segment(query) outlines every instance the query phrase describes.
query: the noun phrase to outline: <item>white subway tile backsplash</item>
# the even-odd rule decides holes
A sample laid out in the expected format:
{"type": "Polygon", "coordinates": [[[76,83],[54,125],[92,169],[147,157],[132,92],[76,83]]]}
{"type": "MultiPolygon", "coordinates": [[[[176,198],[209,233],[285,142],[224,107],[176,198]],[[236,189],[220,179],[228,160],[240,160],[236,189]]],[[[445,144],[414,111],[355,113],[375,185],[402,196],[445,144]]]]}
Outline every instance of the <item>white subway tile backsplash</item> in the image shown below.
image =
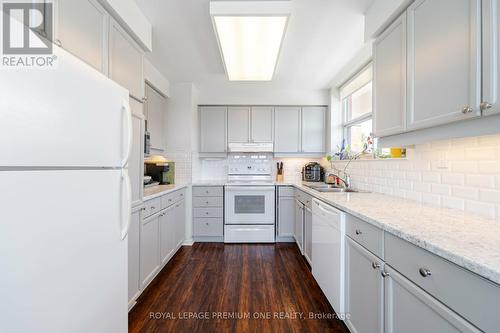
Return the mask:
{"type": "Polygon", "coordinates": [[[440,183],[441,179],[441,175],[439,173],[435,172],[423,172],[422,175],[422,181],[430,183],[440,183]]]}
{"type": "Polygon", "coordinates": [[[462,174],[448,173],[444,173],[442,174],[441,175],[441,181],[443,184],[456,185],[463,185],[465,176],[462,174]]]}
{"type": "Polygon", "coordinates": [[[422,194],[422,203],[428,204],[434,206],[440,206],[441,202],[441,196],[439,195],[429,193],[426,193],[422,194]]]}
{"type": "Polygon", "coordinates": [[[465,149],[465,159],[468,160],[495,160],[496,156],[496,148],[487,147],[485,148],[469,148],[465,149]]]}
{"type": "Polygon", "coordinates": [[[454,197],[446,196],[442,196],[441,199],[441,207],[446,208],[462,210],[463,211],[465,207],[465,201],[462,199],[454,197]]]}
{"type": "Polygon", "coordinates": [[[480,161],[479,164],[479,171],[480,173],[493,174],[500,174],[500,161],[480,161]]]}
{"type": "Polygon", "coordinates": [[[496,220],[500,220],[500,205],[496,205],[496,220]]]}
{"type": "Polygon", "coordinates": [[[451,171],[461,173],[476,173],[478,170],[478,162],[474,161],[452,161],[451,164],[451,171]]]}
{"type": "Polygon", "coordinates": [[[467,200],[465,203],[465,211],[469,213],[474,214],[480,215],[489,218],[495,218],[495,205],[490,203],[486,203],[477,201],[473,201],[467,200]]]}
{"type": "Polygon", "coordinates": [[[431,184],[418,182],[413,182],[412,185],[413,190],[419,192],[423,192],[427,193],[431,192],[431,184]]]}
{"type": "Polygon", "coordinates": [[[500,190],[492,190],[486,189],[483,189],[479,190],[479,199],[482,201],[489,202],[497,204],[500,204],[500,190]]]}
{"type": "Polygon", "coordinates": [[[452,189],[452,196],[461,198],[474,200],[478,200],[479,196],[479,190],[474,188],[458,186],[453,186],[452,189]]]}
{"type": "Polygon", "coordinates": [[[476,174],[478,175],[466,175],[465,178],[465,185],[469,186],[473,186],[485,188],[494,188],[495,186],[495,181],[493,176],[489,175],[482,175],[476,174]]]}
{"type": "Polygon", "coordinates": [[[415,201],[420,202],[422,201],[422,193],[414,191],[406,191],[406,195],[405,197],[406,199],[415,201]]]}
{"type": "Polygon", "coordinates": [[[500,176],[496,176],[495,179],[495,187],[498,189],[500,189],[500,176]]]}
{"type": "Polygon", "coordinates": [[[431,191],[434,193],[442,195],[450,195],[451,193],[451,186],[442,184],[431,184],[431,191]]]}

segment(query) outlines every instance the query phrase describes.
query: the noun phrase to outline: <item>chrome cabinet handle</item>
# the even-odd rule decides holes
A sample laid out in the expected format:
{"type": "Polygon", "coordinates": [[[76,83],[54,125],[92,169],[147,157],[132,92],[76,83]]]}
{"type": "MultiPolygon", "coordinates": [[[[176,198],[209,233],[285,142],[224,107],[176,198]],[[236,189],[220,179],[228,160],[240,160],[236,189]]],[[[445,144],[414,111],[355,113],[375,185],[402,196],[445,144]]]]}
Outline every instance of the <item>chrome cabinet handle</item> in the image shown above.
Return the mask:
{"type": "Polygon", "coordinates": [[[376,262],[372,262],[372,268],[375,269],[380,268],[380,264],[376,262]]]}
{"type": "Polygon", "coordinates": [[[419,271],[420,275],[425,278],[426,277],[431,275],[431,270],[427,268],[420,268],[419,271]]]}
{"type": "Polygon", "coordinates": [[[361,235],[362,234],[361,230],[357,229],[355,231],[356,235],[361,235]]]}
{"type": "Polygon", "coordinates": [[[389,272],[383,271],[381,271],[382,278],[383,276],[384,278],[390,275],[389,272]]]}
{"type": "Polygon", "coordinates": [[[469,106],[465,106],[464,108],[463,106],[462,112],[463,114],[472,113],[473,111],[473,109],[469,106]]]}
{"type": "Polygon", "coordinates": [[[490,102],[484,101],[480,104],[480,108],[482,111],[485,110],[492,108],[492,104],[488,103],[490,102]]]}

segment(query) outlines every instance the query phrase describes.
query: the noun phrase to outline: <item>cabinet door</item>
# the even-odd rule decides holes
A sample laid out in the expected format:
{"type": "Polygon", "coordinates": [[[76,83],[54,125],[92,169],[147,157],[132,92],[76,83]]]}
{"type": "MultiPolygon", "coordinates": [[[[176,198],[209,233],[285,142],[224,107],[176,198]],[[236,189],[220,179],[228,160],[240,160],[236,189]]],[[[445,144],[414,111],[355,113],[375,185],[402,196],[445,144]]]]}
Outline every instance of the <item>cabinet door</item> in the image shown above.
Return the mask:
{"type": "Polygon", "coordinates": [[[108,20],[109,16],[102,6],[95,0],[64,0],[57,2],[58,8],[58,12],[56,26],[56,38],[61,43],[62,47],[89,64],[99,71],[106,73],[107,39],[108,20]]]}
{"type": "Polygon", "coordinates": [[[274,110],[273,107],[251,107],[251,142],[264,142],[268,143],[273,141],[273,114],[274,110]]]}
{"type": "Polygon", "coordinates": [[[159,220],[160,218],[158,213],[144,220],[141,225],[140,240],[141,285],[143,289],[146,287],[156,274],[159,268],[159,220]]]}
{"type": "Polygon", "coordinates": [[[300,152],[300,117],[301,109],[298,107],[277,107],[275,110],[275,121],[274,144],[274,152],[283,153],[289,152],[292,153],[300,152]]]}
{"type": "Polygon", "coordinates": [[[128,234],[128,293],[129,307],[134,304],[135,300],[138,296],[140,292],[141,288],[140,273],[140,239],[141,217],[141,210],[140,208],[133,211],[131,217],[130,226],[128,234]]]}
{"type": "Polygon", "coordinates": [[[200,152],[205,153],[225,153],[227,148],[226,135],[226,107],[201,107],[199,116],[200,122],[200,152]]]}
{"type": "Polygon", "coordinates": [[[480,7],[480,0],[417,0],[407,10],[408,28],[408,81],[407,124],[408,129],[414,129],[425,128],[479,116],[480,112],[480,71],[481,65],[480,48],[481,44],[480,37],[481,28],[480,7]]]}
{"type": "Polygon", "coordinates": [[[185,219],[186,221],[185,212],[185,200],[182,200],[177,203],[176,203],[174,207],[175,215],[175,226],[176,234],[175,232],[176,237],[175,238],[176,242],[175,244],[175,248],[177,248],[182,245],[183,242],[185,238],[185,219]]]}
{"type": "Polygon", "coordinates": [[[160,150],[164,150],[165,145],[164,138],[164,115],[166,107],[166,99],[160,94],[152,87],[148,84],[146,84],[146,124],[147,130],[150,134],[150,141],[152,149],[160,150]]]}
{"type": "Polygon", "coordinates": [[[142,104],[131,98],[130,100],[130,104],[132,112],[132,134],[133,136],[131,152],[128,165],[129,174],[131,182],[132,194],[132,206],[136,206],[142,202],[143,192],[144,159],[144,118],[142,114],[142,104]]]}
{"type": "Polygon", "coordinates": [[[304,255],[306,259],[309,263],[311,266],[312,262],[312,210],[305,206],[304,211],[304,255]]]}
{"type": "Polygon", "coordinates": [[[227,112],[228,124],[228,143],[246,143],[250,141],[250,107],[229,107],[227,112]]]}
{"type": "Polygon", "coordinates": [[[160,264],[163,265],[169,260],[173,253],[175,246],[175,222],[176,217],[174,209],[174,206],[171,206],[164,211],[159,217],[160,241],[160,264]]]}
{"type": "Polygon", "coordinates": [[[346,320],[346,324],[352,332],[365,333],[379,333],[383,332],[383,308],[384,304],[383,285],[384,283],[380,268],[383,264],[381,260],[348,237],[346,237],[346,277],[345,281],[346,291],[346,313],[350,315],[346,320]]]}
{"type": "Polygon", "coordinates": [[[121,27],[116,21],[110,18],[109,33],[109,74],[110,78],[125,88],[129,90],[130,95],[139,100],[143,100],[144,94],[143,63],[143,51],[135,42],[121,27]]]}
{"type": "Polygon", "coordinates": [[[403,332],[407,333],[430,332],[450,333],[455,332],[481,332],[451,310],[394,270],[386,265],[385,270],[389,274],[385,279],[385,333],[392,333],[403,332]]]}
{"type": "Polygon", "coordinates": [[[301,112],[302,116],[301,141],[302,141],[301,150],[302,152],[315,153],[321,153],[325,152],[325,126],[326,108],[322,107],[304,107],[301,112]]]}
{"type": "Polygon", "coordinates": [[[483,71],[482,75],[483,79],[483,101],[482,106],[484,115],[500,113],[500,48],[500,7],[500,0],[482,0],[483,24],[483,71]]]}
{"type": "Polygon", "coordinates": [[[299,248],[301,253],[303,253],[303,226],[304,208],[303,204],[298,201],[299,200],[295,200],[295,234],[294,234],[296,242],[299,248]]]}
{"type": "Polygon", "coordinates": [[[373,67],[374,71],[373,78],[374,82],[373,95],[373,131],[376,136],[385,136],[403,132],[405,128],[406,110],[406,13],[404,13],[375,41],[373,53],[373,67]]]}
{"type": "Polygon", "coordinates": [[[295,199],[292,197],[283,197],[279,198],[278,215],[278,237],[294,237],[295,219],[295,199]]]}

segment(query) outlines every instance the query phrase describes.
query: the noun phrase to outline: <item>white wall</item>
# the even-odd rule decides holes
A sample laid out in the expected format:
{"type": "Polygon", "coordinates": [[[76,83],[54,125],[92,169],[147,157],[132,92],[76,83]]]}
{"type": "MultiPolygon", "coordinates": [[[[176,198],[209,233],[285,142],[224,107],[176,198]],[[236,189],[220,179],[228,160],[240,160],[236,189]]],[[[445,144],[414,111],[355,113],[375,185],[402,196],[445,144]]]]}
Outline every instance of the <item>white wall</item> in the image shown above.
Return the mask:
{"type": "MultiPolygon", "coordinates": [[[[391,195],[445,208],[452,208],[479,215],[500,220],[500,135],[484,136],[440,141],[419,145],[412,149],[407,149],[408,160],[365,160],[352,162],[347,171],[351,175],[354,188],[391,195]]],[[[343,168],[346,162],[334,162],[336,168],[343,168]]],[[[387,209],[397,209],[388,206],[387,209]]]]}
{"type": "Polygon", "coordinates": [[[199,91],[199,103],[202,105],[224,105],[235,104],[258,105],[329,105],[329,92],[327,89],[323,90],[283,89],[278,89],[273,87],[272,83],[260,82],[262,83],[244,82],[239,83],[231,82],[219,82],[215,83],[205,83],[197,84],[199,91]]]}

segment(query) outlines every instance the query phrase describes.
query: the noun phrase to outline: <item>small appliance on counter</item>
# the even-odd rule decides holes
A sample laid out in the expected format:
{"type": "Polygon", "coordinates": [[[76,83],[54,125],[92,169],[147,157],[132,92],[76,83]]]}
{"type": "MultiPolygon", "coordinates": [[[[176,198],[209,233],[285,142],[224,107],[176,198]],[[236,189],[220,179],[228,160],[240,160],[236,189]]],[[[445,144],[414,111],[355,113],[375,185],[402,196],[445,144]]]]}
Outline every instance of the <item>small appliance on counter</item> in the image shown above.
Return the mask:
{"type": "Polygon", "coordinates": [[[149,155],[150,153],[151,144],[150,141],[150,134],[147,130],[144,134],[144,154],[149,155]]]}
{"type": "Polygon", "coordinates": [[[308,182],[319,182],[323,181],[324,175],[324,170],[319,163],[315,162],[308,162],[302,169],[302,180],[308,182]]]}
{"type": "Polygon", "coordinates": [[[284,178],[283,167],[283,162],[277,162],[277,166],[276,181],[279,182],[283,182],[284,178]]]}
{"type": "Polygon", "coordinates": [[[145,177],[144,181],[146,187],[157,185],[174,184],[175,176],[175,163],[167,160],[166,158],[160,155],[153,155],[146,159],[144,163],[145,167],[145,177]],[[146,183],[146,177],[150,176],[150,180],[146,183]]]}

